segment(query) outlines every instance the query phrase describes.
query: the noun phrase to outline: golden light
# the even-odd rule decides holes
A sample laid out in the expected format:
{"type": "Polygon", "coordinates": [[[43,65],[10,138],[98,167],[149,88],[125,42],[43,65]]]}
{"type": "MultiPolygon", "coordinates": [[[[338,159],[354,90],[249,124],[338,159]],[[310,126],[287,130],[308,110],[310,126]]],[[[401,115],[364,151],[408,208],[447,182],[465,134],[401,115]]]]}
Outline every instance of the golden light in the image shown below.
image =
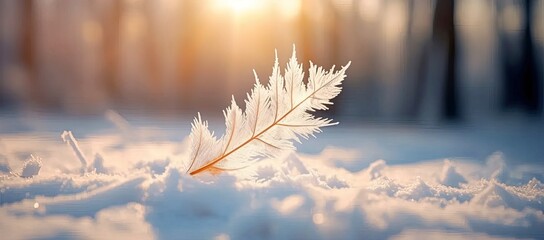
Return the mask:
{"type": "Polygon", "coordinates": [[[292,19],[296,17],[300,12],[301,8],[301,4],[300,0],[277,0],[276,3],[278,4],[280,12],[283,18],[288,19],[292,19]]]}
{"type": "Polygon", "coordinates": [[[226,8],[236,13],[240,13],[251,12],[259,9],[264,6],[264,1],[262,0],[216,0],[216,5],[222,8],[226,8]]]}
{"type": "Polygon", "coordinates": [[[89,44],[93,45],[101,43],[103,35],[103,31],[101,25],[99,24],[95,21],[89,20],[85,20],[87,21],[82,22],[81,33],[84,40],[86,42],[89,44]]]}
{"type": "Polygon", "coordinates": [[[332,3],[334,4],[336,8],[343,12],[347,12],[352,8],[353,2],[352,0],[334,0],[332,3]]]}
{"type": "Polygon", "coordinates": [[[130,10],[132,11],[127,11],[121,18],[121,22],[122,34],[132,40],[139,39],[146,31],[146,21],[144,16],[142,13],[135,10],[130,10]]]}

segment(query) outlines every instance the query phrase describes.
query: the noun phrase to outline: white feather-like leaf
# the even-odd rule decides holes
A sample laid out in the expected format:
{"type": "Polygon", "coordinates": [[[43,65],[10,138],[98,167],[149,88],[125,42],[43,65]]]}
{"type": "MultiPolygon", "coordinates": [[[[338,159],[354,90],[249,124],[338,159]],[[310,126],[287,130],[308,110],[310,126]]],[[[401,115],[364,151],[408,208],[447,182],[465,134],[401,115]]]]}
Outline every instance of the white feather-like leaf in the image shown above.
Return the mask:
{"type": "Polygon", "coordinates": [[[304,73],[302,69],[302,65],[297,62],[295,49],[293,47],[293,54],[288,63],[285,74],[281,77],[277,54],[272,72],[267,86],[262,85],[255,72],[256,83],[245,100],[246,110],[242,111],[233,98],[231,104],[224,112],[226,128],[225,133],[219,140],[209,131],[207,122],[202,121],[199,113],[193,122],[190,137],[192,152],[187,167],[187,172],[193,175],[205,172],[217,173],[227,170],[237,169],[264,158],[275,156],[282,151],[288,149],[295,149],[293,141],[301,142],[300,137],[306,139],[321,131],[321,127],[336,125],[329,119],[317,118],[310,113],[316,110],[326,110],[328,105],[332,104],[331,99],[337,96],[341,91],[341,84],[345,77],[345,72],[350,63],[335,72],[333,67],[328,72],[310,62],[308,84],[303,83],[304,73]]]}

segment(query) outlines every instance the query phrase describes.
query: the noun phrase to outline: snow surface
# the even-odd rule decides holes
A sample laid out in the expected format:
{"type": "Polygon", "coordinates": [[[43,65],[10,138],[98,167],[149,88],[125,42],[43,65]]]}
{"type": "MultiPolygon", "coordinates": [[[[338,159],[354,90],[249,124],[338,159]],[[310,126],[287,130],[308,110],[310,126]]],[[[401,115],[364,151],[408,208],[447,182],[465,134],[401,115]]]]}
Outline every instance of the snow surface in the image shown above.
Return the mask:
{"type": "Polygon", "coordinates": [[[188,143],[181,138],[189,129],[165,130],[150,129],[144,130],[124,123],[122,131],[89,131],[79,135],[77,129],[71,129],[74,138],[68,147],[60,137],[61,132],[18,131],[0,133],[0,230],[3,239],[294,239],[479,239],[544,238],[544,164],[539,162],[512,162],[498,149],[482,159],[462,158],[452,155],[441,158],[406,162],[383,159],[365,160],[365,148],[352,147],[352,140],[358,138],[358,129],[347,136],[344,130],[337,132],[327,129],[318,138],[324,137],[328,144],[320,149],[311,143],[317,139],[305,142],[309,147],[297,152],[288,152],[274,159],[267,159],[241,170],[214,176],[204,175],[194,178],[184,172],[184,161],[189,155],[188,143]],[[159,136],[170,132],[180,135],[180,139],[159,136]],[[86,159],[84,173],[81,158],[86,159]],[[128,138],[126,130],[135,132],[128,138]]]}

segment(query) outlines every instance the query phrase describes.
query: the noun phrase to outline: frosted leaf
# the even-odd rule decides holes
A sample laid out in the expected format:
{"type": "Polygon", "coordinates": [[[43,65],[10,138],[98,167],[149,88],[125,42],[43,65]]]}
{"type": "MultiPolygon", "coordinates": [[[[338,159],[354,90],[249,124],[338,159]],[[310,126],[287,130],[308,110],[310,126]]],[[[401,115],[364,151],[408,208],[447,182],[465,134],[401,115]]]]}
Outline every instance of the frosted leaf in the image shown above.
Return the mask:
{"type": "Polygon", "coordinates": [[[326,71],[311,64],[308,81],[308,85],[303,82],[304,74],[302,65],[297,62],[295,48],[287,66],[285,73],[281,77],[277,55],[268,85],[262,85],[255,72],[256,81],[252,90],[247,95],[245,112],[241,109],[233,98],[230,105],[224,112],[226,128],[225,134],[218,139],[208,129],[207,123],[202,121],[200,115],[193,121],[190,137],[192,145],[192,153],[186,164],[186,171],[192,175],[204,172],[218,173],[227,170],[237,169],[264,158],[276,155],[284,150],[294,149],[293,141],[301,142],[301,138],[306,139],[321,131],[321,127],[335,125],[332,120],[316,117],[310,113],[319,110],[326,110],[328,105],[332,104],[331,99],[337,96],[341,90],[340,86],[345,77],[345,72],[351,63],[334,72],[334,67],[326,71]]]}

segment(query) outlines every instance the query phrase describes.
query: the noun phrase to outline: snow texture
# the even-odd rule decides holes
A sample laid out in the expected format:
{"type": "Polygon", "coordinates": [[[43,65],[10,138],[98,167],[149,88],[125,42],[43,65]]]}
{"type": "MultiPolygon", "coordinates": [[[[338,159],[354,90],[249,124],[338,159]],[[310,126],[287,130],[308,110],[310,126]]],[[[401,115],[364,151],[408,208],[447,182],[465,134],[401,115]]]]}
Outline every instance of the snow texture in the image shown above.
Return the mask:
{"type": "Polygon", "coordinates": [[[453,187],[459,187],[461,183],[466,183],[466,179],[460,174],[457,172],[455,166],[452,165],[451,161],[447,160],[444,161],[444,166],[442,170],[442,173],[440,177],[440,182],[445,185],[453,187]]]}
{"type": "Polygon", "coordinates": [[[193,177],[183,171],[183,163],[190,157],[189,140],[127,141],[117,133],[95,133],[80,137],[78,143],[79,152],[95,157],[86,173],[81,175],[81,165],[76,156],[57,138],[27,138],[20,134],[1,134],[4,147],[2,167],[8,169],[0,171],[0,231],[3,239],[284,239],[463,239],[544,238],[544,183],[543,165],[519,164],[508,166],[504,154],[494,153],[487,159],[441,159],[391,165],[385,159],[368,162],[359,170],[355,171],[348,165],[335,164],[359,158],[357,150],[330,146],[317,153],[304,153],[287,152],[237,171],[231,171],[215,176],[204,174],[193,177]],[[45,165],[36,158],[30,158],[23,164],[21,175],[9,173],[10,166],[17,166],[17,155],[21,153],[34,152],[46,157],[45,165]]]}
{"type": "Polygon", "coordinates": [[[29,159],[24,163],[20,176],[24,178],[29,178],[38,175],[39,172],[42,166],[42,162],[40,158],[35,156],[31,155],[29,159]]]}

